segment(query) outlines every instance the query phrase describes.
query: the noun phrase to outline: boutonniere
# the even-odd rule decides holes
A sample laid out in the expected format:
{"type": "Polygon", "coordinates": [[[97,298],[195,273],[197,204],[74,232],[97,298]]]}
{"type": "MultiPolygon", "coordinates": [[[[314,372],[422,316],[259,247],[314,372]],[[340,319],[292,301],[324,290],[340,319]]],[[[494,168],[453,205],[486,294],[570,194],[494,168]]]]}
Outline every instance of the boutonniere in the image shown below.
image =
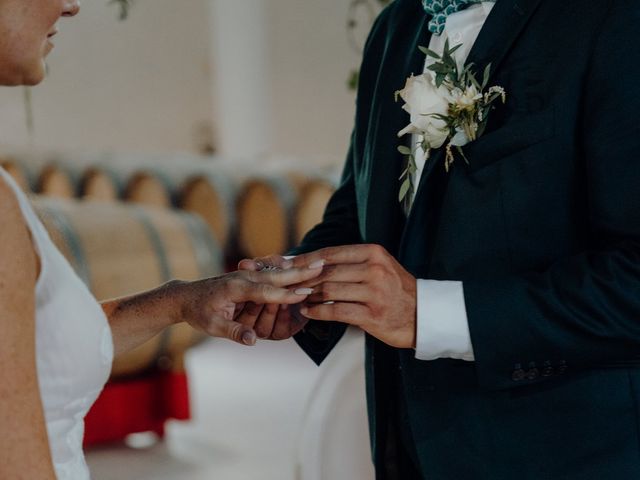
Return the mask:
{"type": "Polygon", "coordinates": [[[446,144],[445,168],[448,172],[455,159],[454,149],[468,163],[462,147],[480,137],[485,130],[494,102],[500,99],[506,102],[506,92],[502,87],[496,86],[488,87],[491,70],[490,64],[485,68],[482,81],[477,80],[473,63],[460,70],[453,55],[462,45],[450,48],[447,40],[442,56],[425,47],[419,47],[422,52],[436,61],[421,75],[408,77],[404,89],[396,92],[396,102],[399,96],[405,103],[402,108],[410,114],[410,124],[398,133],[399,138],[408,134],[421,136],[421,140],[411,148],[404,146],[398,147],[399,152],[408,157],[407,166],[400,178],[402,183],[399,196],[401,202],[414,191],[413,180],[417,170],[415,158],[417,148],[421,148],[428,159],[431,150],[440,148],[446,144]]]}

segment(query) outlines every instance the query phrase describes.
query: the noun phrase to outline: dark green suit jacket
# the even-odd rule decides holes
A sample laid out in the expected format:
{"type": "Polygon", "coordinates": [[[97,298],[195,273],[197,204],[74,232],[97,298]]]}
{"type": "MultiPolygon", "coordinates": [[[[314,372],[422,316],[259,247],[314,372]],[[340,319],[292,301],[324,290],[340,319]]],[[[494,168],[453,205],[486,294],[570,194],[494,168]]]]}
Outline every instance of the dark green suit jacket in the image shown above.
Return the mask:
{"type": "MultiPolygon", "coordinates": [[[[418,279],[462,280],[476,362],[470,363],[445,359],[431,362],[415,360],[413,351],[394,350],[372,338],[367,338],[366,363],[373,452],[379,478],[386,478],[383,466],[393,444],[387,422],[403,402],[410,441],[424,478],[432,480],[565,479],[640,479],[640,90],[640,3],[636,0],[498,0],[469,57],[480,73],[489,62],[494,72],[490,83],[505,87],[509,99],[492,113],[486,134],[464,148],[470,164],[457,160],[449,174],[444,173],[441,152],[433,156],[420,184],[414,208],[406,222],[397,201],[402,158],[397,152],[397,132],[408,123],[408,116],[393,99],[409,74],[421,74],[425,57],[417,48],[430,42],[426,17],[418,0],[396,0],[381,14],[368,41],[361,73],[354,132],[341,186],[331,200],[322,223],[307,236],[297,253],[337,244],[376,243],[385,246],[418,279]]],[[[344,326],[312,323],[296,339],[316,362],[320,362],[340,338],[344,326]]]]}

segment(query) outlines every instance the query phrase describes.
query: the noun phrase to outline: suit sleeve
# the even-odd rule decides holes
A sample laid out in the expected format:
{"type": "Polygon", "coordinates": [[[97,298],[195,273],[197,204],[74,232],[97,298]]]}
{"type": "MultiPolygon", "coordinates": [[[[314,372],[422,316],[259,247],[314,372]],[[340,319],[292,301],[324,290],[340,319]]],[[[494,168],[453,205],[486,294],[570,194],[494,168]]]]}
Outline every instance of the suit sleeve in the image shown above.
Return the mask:
{"type": "MultiPolygon", "coordinates": [[[[355,162],[357,139],[361,112],[357,111],[355,127],[345,165],[340,186],[330,200],[321,223],[312,229],[305,237],[300,245],[289,253],[295,255],[327,247],[362,243],[362,237],[359,226],[359,219],[355,180],[355,162]]],[[[316,364],[320,364],[328,355],[347,329],[344,324],[312,321],[294,338],[316,364]]],[[[365,46],[358,93],[358,104],[367,102],[372,94],[372,80],[367,73],[371,67],[375,70],[379,60],[373,52],[382,50],[372,48],[373,44],[383,42],[386,36],[387,26],[395,1],[386,7],[375,21],[365,46]]]]}
{"type": "Polygon", "coordinates": [[[588,209],[590,236],[597,241],[597,248],[559,261],[545,271],[516,275],[490,282],[468,281],[464,283],[465,299],[479,382],[486,389],[503,389],[545,381],[567,372],[619,365],[640,364],[640,120],[640,95],[634,93],[635,82],[640,78],[640,63],[634,53],[640,51],[640,39],[636,29],[640,14],[640,6],[635,2],[612,2],[594,47],[584,89],[581,143],[585,163],[588,198],[583,208],[588,209]]]}
{"type": "MultiPolygon", "coordinates": [[[[305,237],[300,245],[292,250],[290,254],[295,255],[313,251],[326,247],[361,243],[361,237],[359,229],[353,169],[353,138],[343,173],[341,184],[330,200],[324,214],[322,222],[313,228],[305,237]]],[[[325,359],[341,338],[346,329],[346,325],[335,322],[323,322],[311,321],[294,339],[318,366],[325,359]]]]}

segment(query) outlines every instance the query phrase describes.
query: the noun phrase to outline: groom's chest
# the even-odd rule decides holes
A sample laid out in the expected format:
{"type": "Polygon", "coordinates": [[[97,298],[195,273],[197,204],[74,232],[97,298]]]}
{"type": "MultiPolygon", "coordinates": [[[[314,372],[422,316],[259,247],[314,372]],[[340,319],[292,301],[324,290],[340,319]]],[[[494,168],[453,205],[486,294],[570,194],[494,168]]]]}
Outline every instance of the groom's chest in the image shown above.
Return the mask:
{"type": "MultiPolygon", "coordinates": [[[[353,148],[354,180],[360,216],[360,226],[364,241],[392,245],[400,243],[409,229],[414,237],[430,228],[487,241],[503,232],[505,224],[500,222],[500,199],[506,182],[516,191],[520,183],[529,192],[532,182],[540,182],[542,175],[568,175],[566,164],[575,153],[575,142],[584,73],[588,65],[588,50],[579,28],[567,29],[565,23],[554,20],[556,10],[543,6],[511,43],[497,69],[492,74],[491,85],[503,86],[507,93],[507,103],[497,105],[492,112],[484,135],[464,148],[468,163],[459,159],[447,177],[440,175],[438,181],[446,181],[446,187],[439,189],[441,198],[434,201],[433,195],[418,193],[414,212],[407,221],[398,206],[399,178],[406,160],[397,148],[407,142],[396,135],[408,122],[408,115],[395,100],[395,92],[402,88],[408,76],[422,74],[425,58],[417,46],[429,46],[430,39],[425,20],[407,19],[406,28],[398,28],[381,39],[373,39],[370,56],[363,65],[353,148]],[[441,216],[429,215],[434,208],[440,209],[441,216]],[[554,162],[561,170],[556,173],[554,162]]],[[[428,188],[430,175],[442,164],[425,169],[427,178],[418,186],[419,190],[428,188]]],[[[434,163],[443,161],[437,151],[428,161],[434,163]]],[[[473,251],[476,246],[463,244],[464,251],[473,251]]],[[[494,34],[496,41],[502,37],[499,31],[494,34]]],[[[484,43],[492,41],[485,34],[484,43]]]]}

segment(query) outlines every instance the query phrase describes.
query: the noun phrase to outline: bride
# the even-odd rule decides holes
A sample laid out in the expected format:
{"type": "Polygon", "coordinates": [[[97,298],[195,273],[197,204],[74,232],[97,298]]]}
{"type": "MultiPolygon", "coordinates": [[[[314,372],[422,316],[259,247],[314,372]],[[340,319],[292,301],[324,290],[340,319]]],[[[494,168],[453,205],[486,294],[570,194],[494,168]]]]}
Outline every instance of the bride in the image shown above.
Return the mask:
{"type": "MultiPolygon", "coordinates": [[[[23,194],[0,167],[0,368],[0,479],[81,480],[90,478],[82,453],[83,419],[108,378],[113,358],[134,348],[172,324],[183,321],[213,336],[224,337],[249,346],[256,342],[255,332],[236,317],[245,302],[264,304],[292,304],[300,302],[310,293],[308,289],[289,290],[285,287],[316,277],[323,267],[263,272],[236,272],[225,276],[193,282],[174,281],[143,294],[100,304],[95,300],[55,247],[23,194]]],[[[79,12],[78,0],[0,0],[0,85],[35,85],[44,79],[44,59],[53,47],[50,39],[57,33],[56,22],[62,17],[72,17],[79,12]]]]}

